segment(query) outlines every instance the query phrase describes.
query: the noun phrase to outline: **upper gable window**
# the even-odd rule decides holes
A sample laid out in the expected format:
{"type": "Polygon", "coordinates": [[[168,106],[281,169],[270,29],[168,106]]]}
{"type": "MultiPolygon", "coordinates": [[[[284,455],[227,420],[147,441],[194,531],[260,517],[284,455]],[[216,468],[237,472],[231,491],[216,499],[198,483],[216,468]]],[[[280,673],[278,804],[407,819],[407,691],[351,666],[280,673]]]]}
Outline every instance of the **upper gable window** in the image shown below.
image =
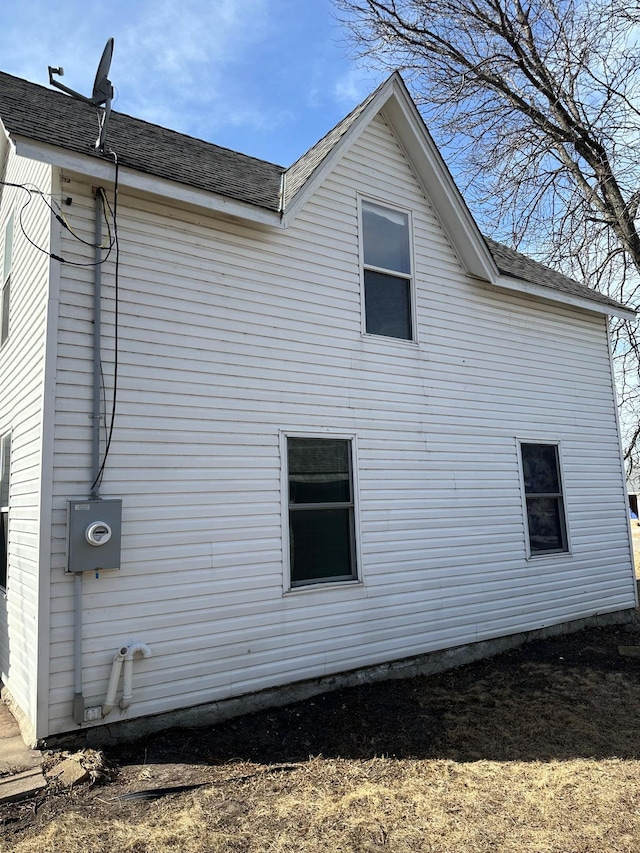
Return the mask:
{"type": "Polygon", "coordinates": [[[0,282],[0,346],[5,342],[8,337],[9,331],[9,317],[10,295],[13,241],[13,233],[14,217],[12,213],[5,227],[3,249],[3,255],[2,278],[0,282]]]}
{"type": "Polygon", "coordinates": [[[407,340],[413,340],[412,301],[412,284],[410,222],[409,214],[362,199],[361,207],[365,317],[366,333],[407,340]]]}

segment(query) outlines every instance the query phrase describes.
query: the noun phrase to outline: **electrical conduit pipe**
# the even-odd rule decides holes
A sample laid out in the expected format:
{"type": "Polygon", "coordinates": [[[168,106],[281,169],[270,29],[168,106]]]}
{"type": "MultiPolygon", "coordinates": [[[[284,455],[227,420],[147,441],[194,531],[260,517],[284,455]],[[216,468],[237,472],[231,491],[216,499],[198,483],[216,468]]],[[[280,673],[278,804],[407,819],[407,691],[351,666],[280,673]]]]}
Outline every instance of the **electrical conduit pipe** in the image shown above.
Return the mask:
{"type": "Polygon", "coordinates": [[[150,648],[142,642],[135,642],[129,646],[121,647],[114,657],[105,701],[102,711],[102,716],[106,717],[114,708],[117,689],[123,664],[124,668],[123,696],[119,704],[121,709],[125,710],[130,706],[133,695],[132,691],[133,661],[135,655],[139,653],[146,658],[152,655],[150,648]]]}

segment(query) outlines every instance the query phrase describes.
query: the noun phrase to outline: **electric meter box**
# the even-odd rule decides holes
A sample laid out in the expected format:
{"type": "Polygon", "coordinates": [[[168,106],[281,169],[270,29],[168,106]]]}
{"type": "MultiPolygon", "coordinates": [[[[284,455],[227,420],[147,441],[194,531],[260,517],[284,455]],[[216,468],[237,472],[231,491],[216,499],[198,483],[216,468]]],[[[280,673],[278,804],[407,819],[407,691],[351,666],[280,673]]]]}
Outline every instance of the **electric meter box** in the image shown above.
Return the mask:
{"type": "Polygon", "coordinates": [[[91,499],[89,500],[73,500],[68,502],[68,558],[67,571],[71,573],[119,569],[121,560],[121,535],[122,499],[91,499]]]}

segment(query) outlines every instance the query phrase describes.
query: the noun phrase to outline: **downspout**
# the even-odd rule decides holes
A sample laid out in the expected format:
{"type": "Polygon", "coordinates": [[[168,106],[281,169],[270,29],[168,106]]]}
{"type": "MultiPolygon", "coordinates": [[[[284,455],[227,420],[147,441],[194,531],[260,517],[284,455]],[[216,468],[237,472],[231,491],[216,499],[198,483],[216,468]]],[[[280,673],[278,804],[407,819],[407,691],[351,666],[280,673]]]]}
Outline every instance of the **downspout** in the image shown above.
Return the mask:
{"type": "Polygon", "coordinates": [[[106,717],[113,709],[115,705],[115,699],[123,662],[129,650],[125,645],[114,656],[111,673],[106,696],[105,701],[103,705],[102,712],[103,717],[106,717]]]}
{"type": "Polygon", "coordinates": [[[607,315],[605,319],[605,324],[610,370],[611,387],[619,454],[623,497],[623,501],[625,509],[625,520],[628,537],[631,574],[635,603],[633,608],[637,609],[640,603],[640,591],[635,573],[633,536],[629,519],[628,493],[626,483],[626,469],[623,446],[616,386],[615,365],[614,367],[611,328],[611,317],[607,315]]]}
{"type": "Polygon", "coordinates": [[[126,710],[130,706],[133,695],[133,659],[136,654],[141,654],[145,658],[152,656],[151,648],[142,642],[135,642],[130,645],[121,647],[113,659],[112,669],[104,704],[102,708],[102,716],[106,717],[115,707],[117,689],[121,671],[124,663],[123,694],[119,705],[122,710],[126,710]]]}
{"type": "MultiPolygon", "coordinates": [[[[90,499],[99,499],[100,441],[100,409],[101,323],[101,269],[102,259],[101,254],[102,232],[103,202],[101,193],[96,190],[95,201],[95,235],[93,321],[93,388],[92,419],[92,483],[90,493],[90,499]]],[[[83,618],[82,595],[82,572],[75,572],[74,579],[74,686],[73,717],[76,724],[83,724],[85,705],[83,694],[82,671],[82,630],[83,618]]]]}
{"type": "Polygon", "coordinates": [[[130,706],[133,695],[133,659],[136,654],[140,653],[145,658],[151,656],[151,650],[147,645],[141,642],[136,642],[128,647],[124,660],[123,694],[120,703],[121,709],[125,710],[130,706]]]}

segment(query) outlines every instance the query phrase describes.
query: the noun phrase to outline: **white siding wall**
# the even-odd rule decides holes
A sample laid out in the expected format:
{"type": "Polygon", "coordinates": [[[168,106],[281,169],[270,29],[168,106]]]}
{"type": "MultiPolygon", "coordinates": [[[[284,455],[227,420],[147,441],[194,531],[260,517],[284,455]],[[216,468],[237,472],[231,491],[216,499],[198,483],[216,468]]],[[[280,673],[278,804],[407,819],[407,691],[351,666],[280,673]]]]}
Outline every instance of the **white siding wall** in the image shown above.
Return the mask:
{"type": "MultiPolygon", "coordinates": [[[[9,527],[9,559],[6,595],[0,595],[0,670],[3,681],[35,731],[37,694],[40,496],[41,486],[41,449],[43,425],[44,357],[48,291],[50,223],[49,208],[35,192],[27,207],[28,193],[13,187],[0,187],[0,270],[2,270],[2,245],[7,219],[14,212],[13,258],[11,280],[9,337],[0,351],[0,435],[12,429],[12,446],[9,527]],[[20,218],[26,234],[44,253],[31,246],[23,234],[20,218]]],[[[19,157],[10,152],[4,180],[13,183],[35,185],[46,194],[51,192],[51,168],[19,157]]]]}
{"type": "MultiPolygon", "coordinates": [[[[148,643],[154,656],[134,664],[134,701],[128,716],[156,713],[275,685],[635,605],[604,318],[488,288],[466,279],[385,122],[377,119],[285,233],[250,228],[121,196],[120,376],[116,430],[101,495],[123,498],[123,570],[84,579],[84,679],[87,702],[103,702],[114,651],[134,639],[148,643]],[[283,592],[280,430],[352,433],[356,434],[363,585],[283,592]],[[413,210],[420,344],[361,336],[357,192],[413,210]],[[527,561],[516,439],[561,440],[572,554],[527,561]]],[[[64,576],[65,500],[88,493],[90,463],[90,271],[65,268],[59,354],[51,653],[51,732],[71,729],[73,579],[64,576]]],[[[111,389],[113,330],[113,266],[105,263],[105,376],[111,389]]],[[[71,183],[71,216],[91,215],[92,202],[86,187],[71,183]]],[[[79,247],[66,241],[64,253],[79,247]]]]}

